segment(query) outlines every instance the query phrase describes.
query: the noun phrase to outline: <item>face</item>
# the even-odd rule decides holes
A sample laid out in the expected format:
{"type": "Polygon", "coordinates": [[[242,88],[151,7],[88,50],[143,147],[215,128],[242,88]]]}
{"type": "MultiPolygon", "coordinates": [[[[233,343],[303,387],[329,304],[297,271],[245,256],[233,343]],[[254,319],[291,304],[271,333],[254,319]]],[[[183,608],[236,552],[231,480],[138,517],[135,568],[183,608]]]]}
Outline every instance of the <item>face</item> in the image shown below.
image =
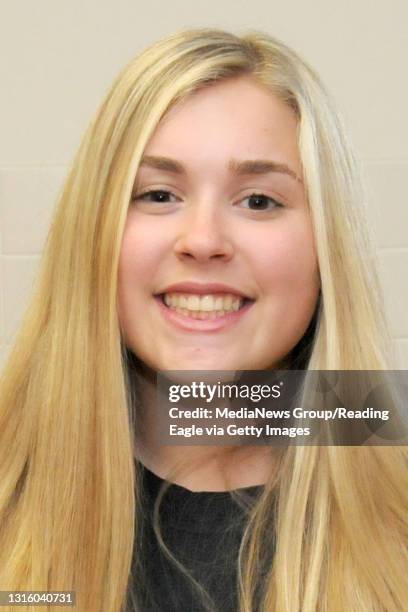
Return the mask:
{"type": "Polygon", "coordinates": [[[215,84],[194,93],[173,107],[163,119],[147,145],[136,179],[121,246],[118,277],[118,311],[124,342],[147,366],[155,370],[239,370],[278,368],[304,334],[314,313],[319,291],[319,277],[311,223],[304,186],[301,181],[301,164],[297,144],[297,121],[292,110],[251,77],[246,76],[215,84]]]}

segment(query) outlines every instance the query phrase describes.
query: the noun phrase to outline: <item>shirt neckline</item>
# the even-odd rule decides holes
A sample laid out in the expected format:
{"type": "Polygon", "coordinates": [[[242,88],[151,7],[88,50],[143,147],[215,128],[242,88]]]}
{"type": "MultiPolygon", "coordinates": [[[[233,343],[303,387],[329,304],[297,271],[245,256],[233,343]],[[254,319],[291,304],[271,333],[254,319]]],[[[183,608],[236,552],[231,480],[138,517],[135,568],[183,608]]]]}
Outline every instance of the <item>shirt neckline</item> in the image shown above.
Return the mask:
{"type": "MultiPolygon", "coordinates": [[[[170,483],[161,499],[159,512],[163,528],[174,534],[190,534],[194,536],[213,534],[217,533],[220,538],[224,531],[234,530],[234,526],[242,525],[247,513],[232,496],[233,491],[192,491],[175,483],[170,483]]],[[[158,495],[164,482],[170,482],[158,476],[144,465],[140,464],[142,469],[144,507],[151,522],[158,495]]],[[[239,492],[246,498],[248,503],[252,504],[256,497],[261,494],[266,485],[256,485],[233,490],[239,492]]]]}
{"type": "Polygon", "coordinates": [[[145,479],[150,488],[157,491],[161,486],[164,481],[170,483],[169,492],[171,489],[172,495],[180,496],[184,498],[188,497],[195,498],[229,498],[231,494],[236,492],[241,493],[256,493],[264,489],[265,485],[253,485],[246,487],[240,487],[232,490],[218,491],[193,491],[183,486],[164,479],[153,472],[139,461],[145,479]]]}

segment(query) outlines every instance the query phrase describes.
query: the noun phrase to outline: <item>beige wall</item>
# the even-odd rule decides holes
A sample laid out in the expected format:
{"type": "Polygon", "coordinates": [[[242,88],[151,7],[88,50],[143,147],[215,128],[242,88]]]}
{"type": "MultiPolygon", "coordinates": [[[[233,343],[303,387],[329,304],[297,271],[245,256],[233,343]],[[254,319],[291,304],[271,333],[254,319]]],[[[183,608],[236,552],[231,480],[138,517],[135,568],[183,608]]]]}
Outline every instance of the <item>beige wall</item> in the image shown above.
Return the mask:
{"type": "Polygon", "coordinates": [[[135,0],[39,0],[35,1],[3,0],[0,30],[1,59],[0,168],[0,365],[5,358],[24,309],[38,262],[52,209],[67,168],[89,119],[118,70],[145,45],[179,28],[189,26],[217,26],[239,32],[249,28],[262,29],[278,37],[301,53],[318,71],[335,98],[349,128],[364,170],[367,185],[369,214],[375,233],[387,306],[400,367],[408,370],[408,199],[407,195],[408,143],[406,59],[408,55],[408,2],[404,0],[310,0],[306,2],[291,0],[225,0],[200,2],[187,0],[150,0],[146,3],[135,0]]]}

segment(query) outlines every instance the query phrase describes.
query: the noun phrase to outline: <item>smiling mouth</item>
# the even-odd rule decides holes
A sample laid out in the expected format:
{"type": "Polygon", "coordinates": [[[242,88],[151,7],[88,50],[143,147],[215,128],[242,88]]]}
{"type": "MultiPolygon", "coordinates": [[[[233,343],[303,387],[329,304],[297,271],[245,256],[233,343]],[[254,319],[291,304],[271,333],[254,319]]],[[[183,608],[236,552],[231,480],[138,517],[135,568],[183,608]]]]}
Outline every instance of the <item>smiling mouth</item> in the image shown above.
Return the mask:
{"type": "Polygon", "coordinates": [[[204,320],[214,320],[243,309],[247,304],[255,302],[252,299],[231,294],[219,294],[205,295],[174,293],[164,293],[155,295],[155,298],[160,300],[165,307],[178,313],[188,318],[204,320]]]}

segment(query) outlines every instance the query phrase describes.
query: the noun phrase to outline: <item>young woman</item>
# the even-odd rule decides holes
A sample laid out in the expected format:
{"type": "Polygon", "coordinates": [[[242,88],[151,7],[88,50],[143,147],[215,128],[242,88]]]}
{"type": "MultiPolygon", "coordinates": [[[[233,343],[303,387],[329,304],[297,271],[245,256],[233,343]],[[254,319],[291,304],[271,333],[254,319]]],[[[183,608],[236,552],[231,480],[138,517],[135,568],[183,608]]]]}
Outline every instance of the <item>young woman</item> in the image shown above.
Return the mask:
{"type": "Polygon", "coordinates": [[[326,611],[403,611],[407,601],[407,456],[405,446],[378,447],[300,446],[266,450],[262,447],[159,447],[153,440],[156,371],[163,370],[228,370],[265,369],[378,370],[390,368],[388,344],[377,281],[360,211],[361,196],[355,162],[333,105],[315,73],[292,50],[263,32],[239,36],[218,30],[200,29],[180,32],[146,49],[118,77],[86,134],[66,183],[48,238],[34,295],[5,368],[0,385],[0,589],[5,590],[75,590],[79,611],[161,610],[326,611]]]}

